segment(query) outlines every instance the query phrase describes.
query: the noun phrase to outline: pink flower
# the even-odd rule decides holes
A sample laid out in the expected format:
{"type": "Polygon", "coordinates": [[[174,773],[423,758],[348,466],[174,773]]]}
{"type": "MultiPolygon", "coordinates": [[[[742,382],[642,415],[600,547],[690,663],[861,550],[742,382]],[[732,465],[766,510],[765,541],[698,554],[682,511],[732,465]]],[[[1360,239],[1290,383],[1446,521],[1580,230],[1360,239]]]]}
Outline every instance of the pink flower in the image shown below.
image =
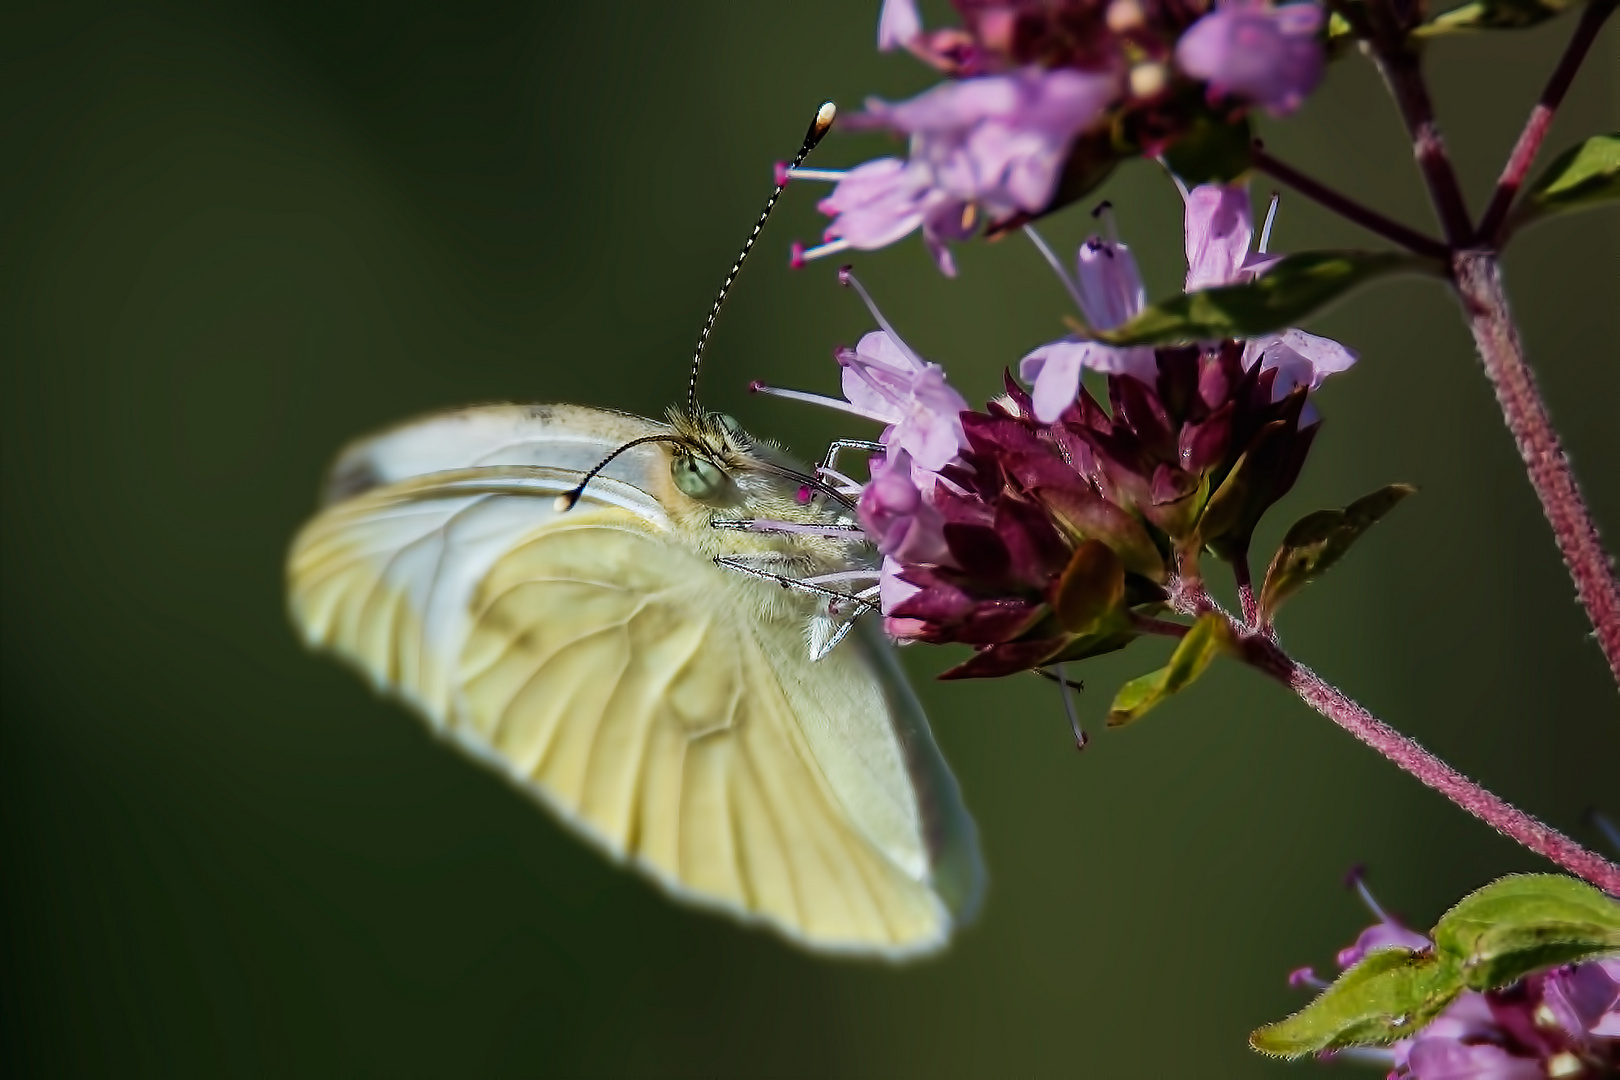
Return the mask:
{"type": "MultiPolygon", "coordinates": [[[[1156,364],[1151,347],[1116,348],[1093,341],[1065,339],[1036,348],[1020,361],[1020,377],[1032,385],[1032,404],[1036,418],[1044,423],[1053,423],[1075,402],[1083,368],[1111,374],[1128,374],[1149,383],[1156,377],[1156,364]]],[[[1091,327],[1104,331],[1125,323],[1141,311],[1145,303],[1145,289],[1133,256],[1125,244],[1093,237],[1082,245],[1077,256],[1075,297],[1091,327]]]]}
{"type": "Polygon", "coordinates": [[[1188,292],[1243,282],[1276,262],[1278,257],[1249,251],[1254,233],[1248,190],[1245,185],[1206,185],[1197,186],[1185,195],[1185,245],[1188,269],[1184,289],[1188,292]]]}
{"type": "Polygon", "coordinates": [[[1620,1039],[1620,959],[1610,959],[1558,969],[1546,979],[1545,1002],[1562,1027],[1574,1034],[1620,1039]]]}
{"type": "MultiPolygon", "coordinates": [[[[810,260],[849,248],[879,248],[921,227],[938,264],[947,275],[955,272],[943,243],[971,235],[980,211],[996,221],[1046,209],[1075,136],[1098,120],[1120,90],[1116,73],[1026,68],[1007,73],[947,81],[907,101],[892,103],[872,98],[857,126],[885,128],[910,137],[908,160],[880,159],[842,174],[806,172],[814,178],[837,178],[838,185],[820,208],[832,217],[821,246],[800,254],[810,260]]],[[[892,28],[906,24],[901,13],[884,12],[892,28]]]]}
{"type": "Polygon", "coordinates": [[[887,246],[921,227],[924,239],[942,272],[954,277],[955,267],[944,241],[965,238],[964,219],[970,216],[968,204],[945,193],[935,185],[933,174],[925,164],[892,158],[875,159],[843,174],[833,192],[817,205],[821,212],[833,218],[825,232],[823,246],[802,253],[801,258],[812,259],[847,249],[873,250],[887,246]]]}
{"type": "Polygon", "coordinates": [[[1321,80],[1324,63],[1323,50],[1317,35],[1325,19],[1321,6],[1313,2],[1301,2],[1272,7],[1267,0],[1222,0],[1216,9],[1199,20],[1179,39],[1175,55],[1179,67],[1192,78],[1208,82],[1212,95],[1243,98],[1261,106],[1276,116],[1293,112],[1321,80]]]}
{"type": "Polygon", "coordinates": [[[844,395],[857,412],[890,425],[882,439],[886,446],[909,454],[923,470],[937,472],[950,462],[965,443],[959,415],[968,408],[965,398],[947,384],[942,367],[920,360],[886,331],[866,333],[856,348],[839,350],[838,358],[844,369],[842,380],[844,395]]]}
{"type": "Polygon", "coordinates": [[[889,51],[897,47],[903,47],[918,38],[922,31],[921,19],[914,0],[884,0],[880,14],[878,36],[879,51],[889,51]]]}
{"type": "Polygon", "coordinates": [[[871,459],[871,479],[863,488],[857,507],[861,524],[872,537],[881,553],[903,562],[932,563],[941,561],[945,557],[944,520],[913,475],[913,463],[905,450],[897,449],[882,457],[871,459]]]}
{"type": "MultiPolygon", "coordinates": [[[[1272,387],[1272,400],[1280,400],[1301,386],[1312,392],[1320,388],[1327,376],[1348,370],[1359,359],[1356,352],[1333,340],[1297,329],[1289,330],[1251,340],[1245,344],[1242,363],[1246,370],[1259,363],[1261,371],[1276,371],[1272,387]]],[[[1302,425],[1309,425],[1319,418],[1313,406],[1307,401],[1301,420],[1302,425]]]]}

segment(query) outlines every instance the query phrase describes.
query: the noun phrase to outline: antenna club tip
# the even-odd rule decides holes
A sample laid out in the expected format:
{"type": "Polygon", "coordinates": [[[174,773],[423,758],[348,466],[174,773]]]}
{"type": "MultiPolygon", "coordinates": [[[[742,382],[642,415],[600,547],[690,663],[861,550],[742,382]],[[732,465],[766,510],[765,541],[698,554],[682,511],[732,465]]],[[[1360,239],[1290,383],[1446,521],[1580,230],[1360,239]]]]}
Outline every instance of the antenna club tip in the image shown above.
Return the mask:
{"type": "Polygon", "coordinates": [[[576,505],[581,493],[578,489],[558,495],[553,503],[554,510],[559,513],[564,513],[569,511],[576,505]]]}
{"type": "Polygon", "coordinates": [[[799,270],[804,268],[807,262],[805,256],[806,248],[802,242],[795,240],[790,246],[789,268],[793,270],[799,270]]]}
{"type": "Polygon", "coordinates": [[[830,128],[836,118],[837,110],[836,104],[829,99],[820,105],[816,114],[816,125],[822,129],[830,128]]]}

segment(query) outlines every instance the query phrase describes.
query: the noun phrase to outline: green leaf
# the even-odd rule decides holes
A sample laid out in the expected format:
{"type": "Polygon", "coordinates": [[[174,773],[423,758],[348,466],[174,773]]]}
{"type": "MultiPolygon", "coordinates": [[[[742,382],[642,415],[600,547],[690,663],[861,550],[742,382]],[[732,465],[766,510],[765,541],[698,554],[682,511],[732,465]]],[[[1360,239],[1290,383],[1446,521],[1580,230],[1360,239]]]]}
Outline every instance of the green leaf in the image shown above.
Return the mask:
{"type": "Polygon", "coordinates": [[[1204,113],[1197,116],[1189,128],[1164,154],[1165,163],[1173,173],[1190,187],[1207,183],[1229,183],[1247,171],[1250,166],[1251,129],[1246,117],[1230,123],[1204,113]]]}
{"type": "Polygon", "coordinates": [[[1304,1009],[1285,1020],[1258,1029],[1249,1037],[1252,1046],[1264,1054],[1291,1058],[1354,1046],[1386,1045],[1413,1033],[1428,1023],[1464,990],[1456,961],[1450,958],[1398,948],[1377,949],[1344,973],[1304,1009]]]}
{"type": "Polygon", "coordinates": [[[1432,37],[1451,33],[1483,30],[1520,29],[1536,25],[1560,14],[1569,6],[1568,0],[1474,0],[1461,6],[1442,13],[1414,31],[1414,37],[1432,37]]]}
{"type": "Polygon", "coordinates": [[[1395,483],[1357,500],[1341,510],[1325,510],[1306,515],[1290,527],[1266,571],[1259,601],[1262,617],[1268,620],[1282,603],[1337,562],[1364,533],[1403,499],[1417,491],[1413,486],[1395,483]]]}
{"type": "Polygon", "coordinates": [[[1567,150],[1551,163],[1527,190],[1514,211],[1515,225],[1552,214],[1581,209],[1620,199],[1620,133],[1610,133],[1591,137],[1567,150]]]}
{"type": "Polygon", "coordinates": [[[1168,664],[1163,668],[1127,682],[1117,692],[1107,720],[1107,727],[1116,728],[1135,722],[1163,700],[1181,690],[1201,676],[1218,653],[1228,648],[1231,642],[1229,626],[1223,617],[1211,613],[1200,618],[1180,641],[1168,664]]]}
{"type": "Polygon", "coordinates": [[[1467,987],[1481,991],[1503,986],[1536,970],[1620,952],[1620,904],[1595,888],[1571,877],[1553,874],[1509,876],[1471,893],[1444,915],[1431,934],[1438,952],[1456,963],[1467,987]]]}
{"type": "Polygon", "coordinates": [[[1426,268],[1433,264],[1414,256],[1388,252],[1327,251],[1293,253],[1250,283],[1212,288],[1182,295],[1147,308],[1123,326],[1096,334],[1097,339],[1116,346],[1177,344],[1233,338],[1251,338],[1292,326],[1373,278],[1398,271],[1426,268]]]}

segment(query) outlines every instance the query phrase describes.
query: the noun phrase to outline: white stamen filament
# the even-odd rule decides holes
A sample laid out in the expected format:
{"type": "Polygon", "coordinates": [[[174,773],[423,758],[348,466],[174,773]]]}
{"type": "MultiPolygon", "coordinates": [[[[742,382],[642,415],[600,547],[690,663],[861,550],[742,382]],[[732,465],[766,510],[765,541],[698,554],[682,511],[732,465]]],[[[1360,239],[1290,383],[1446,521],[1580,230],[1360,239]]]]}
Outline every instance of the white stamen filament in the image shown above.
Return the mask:
{"type": "Polygon", "coordinates": [[[841,279],[854,289],[880,327],[889,337],[906,357],[911,360],[918,371],[925,367],[924,363],[895,331],[893,327],[883,315],[864,287],[855,276],[853,272],[846,269],[841,275],[841,279]]]}
{"type": "Polygon", "coordinates": [[[793,179],[798,179],[836,183],[846,175],[847,170],[835,170],[804,168],[788,169],[788,176],[793,179]]]}
{"type": "Polygon", "coordinates": [[[821,406],[852,414],[881,423],[892,423],[891,418],[869,412],[841,399],[795,390],[756,383],[752,388],[753,392],[821,406]]]}
{"type": "Polygon", "coordinates": [[[847,250],[850,246],[849,242],[843,239],[839,239],[799,252],[800,260],[808,261],[821,258],[847,250]]]}
{"type": "Polygon", "coordinates": [[[863,490],[865,486],[833,468],[823,466],[816,470],[818,479],[831,478],[835,484],[840,486],[842,495],[863,490]]]}
{"type": "Polygon", "coordinates": [[[1076,742],[1077,749],[1085,749],[1088,739],[1081,725],[1077,710],[1072,699],[1069,683],[1066,676],[1065,663],[1054,664],[1064,709],[1076,742]]]}
{"type": "Polygon", "coordinates": [[[1081,306],[1080,295],[1076,284],[1071,278],[1054,252],[1031,224],[1026,224],[1021,228],[1057,275],[1076,305],[1078,310],[1081,306]]]}
{"type": "MultiPolygon", "coordinates": [[[[893,389],[885,386],[876,380],[863,362],[856,362],[845,365],[852,370],[880,396],[898,411],[904,406],[904,400],[893,389]]],[[[894,369],[884,368],[890,372],[894,369]]],[[[881,366],[875,363],[870,366],[881,366]]]]}
{"type": "Polygon", "coordinates": [[[1390,917],[1386,911],[1382,908],[1366,886],[1360,874],[1358,872],[1354,879],[1354,884],[1363,902],[1379,921],[1389,925],[1400,926],[1398,922],[1390,917]]]}
{"type": "Polygon", "coordinates": [[[1274,192],[1271,197],[1261,236],[1258,247],[1257,253],[1263,254],[1267,252],[1271,233],[1280,200],[1280,195],[1274,192]]]}
{"type": "Polygon", "coordinates": [[[1104,200],[1091,212],[1094,218],[1102,221],[1110,243],[1116,246],[1120,244],[1116,218],[1110,201],[1104,200]]]}

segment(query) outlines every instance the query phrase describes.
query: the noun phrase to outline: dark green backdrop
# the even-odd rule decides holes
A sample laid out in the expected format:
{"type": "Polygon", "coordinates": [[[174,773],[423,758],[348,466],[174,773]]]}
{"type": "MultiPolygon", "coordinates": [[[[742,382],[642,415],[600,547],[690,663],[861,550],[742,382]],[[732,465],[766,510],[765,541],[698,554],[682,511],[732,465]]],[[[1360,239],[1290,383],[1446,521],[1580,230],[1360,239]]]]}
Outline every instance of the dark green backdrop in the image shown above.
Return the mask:
{"type": "MultiPolygon", "coordinates": [[[[1245,1032],[1299,1002],[1283,978],[1297,964],[1327,965],[1365,920],[1339,879],[1360,860],[1385,900],[1424,925],[1449,901],[1501,872],[1543,868],[1250,672],[1224,668],[1140,726],[1074,753],[1051,687],[1031,678],[957,686],[926,681],[952,658],[919,647],[906,655],[982,830],[993,881],[984,915],[945,957],[904,968],[816,961],[760,934],[678,908],[574,842],[509,788],[452,754],[345,671],[300,649],[283,614],[280,562],[330,456],[350,436],[420,411],[485,400],[579,401],[655,414],[682,390],[688,344],[770,177],[819,99],[908,94],[929,82],[918,64],[872,50],[878,0],[809,4],[366,5],[339,3],[14,9],[3,20],[4,651],[0,821],[0,1054],[10,1075],[576,1074],[1281,1076],[1244,1047],[1245,1032]]],[[[1270,526],[1398,479],[1424,490],[1284,617],[1287,643],[1369,706],[1525,807],[1586,838],[1584,807],[1620,808],[1617,699],[1448,297],[1436,284],[1379,284],[1311,325],[1362,349],[1364,362],[1320,396],[1328,423],[1306,477],[1270,526]]],[[[1615,215],[1589,214],[1525,235],[1507,265],[1530,350],[1600,521],[1620,540],[1620,428],[1615,215]]],[[[827,264],[789,274],[786,244],[820,232],[809,186],[792,190],[720,327],[705,382],[708,403],[804,450],[849,427],[796,406],[746,397],[749,378],[834,387],[830,350],[868,325],[827,264]]],[[[857,261],[896,324],[975,398],[993,392],[1001,365],[1061,331],[1064,295],[1023,241],[962,249],[959,280],[934,275],[915,240],[857,261]]],[[[1412,222],[1428,221],[1394,115],[1363,64],[1351,58],[1270,146],[1412,222]]],[[[1565,34],[1563,23],[1527,34],[1436,45],[1437,95],[1476,205],[1565,34]]],[[[1106,189],[1157,293],[1180,277],[1177,198],[1151,166],[1124,169],[1106,189]]],[[[1554,144],[1617,122],[1612,26],[1558,123],[1554,144]]],[[[1283,202],[1277,247],[1360,242],[1354,233],[1293,196],[1283,202]]],[[[1085,713],[1095,725],[1114,686],[1158,658],[1147,643],[1086,667],[1085,713]]],[[[833,137],[820,163],[855,163],[884,144],[833,137]]],[[[1071,246],[1088,223],[1077,209],[1048,227],[1071,246]]]]}

